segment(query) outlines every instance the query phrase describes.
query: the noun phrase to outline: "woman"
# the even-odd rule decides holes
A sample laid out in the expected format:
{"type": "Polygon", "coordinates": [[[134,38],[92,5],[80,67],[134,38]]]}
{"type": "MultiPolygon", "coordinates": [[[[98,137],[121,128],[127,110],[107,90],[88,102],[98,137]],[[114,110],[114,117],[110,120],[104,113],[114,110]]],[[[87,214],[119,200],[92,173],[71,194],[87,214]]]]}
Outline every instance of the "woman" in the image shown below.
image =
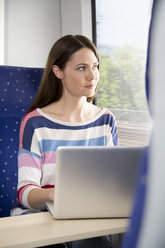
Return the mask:
{"type": "MultiPolygon", "coordinates": [[[[24,208],[23,212],[30,212],[39,211],[45,209],[45,201],[54,201],[54,180],[55,168],[56,150],[59,145],[72,146],[78,145],[91,146],[112,146],[118,144],[117,131],[114,117],[110,112],[103,108],[99,108],[91,103],[96,94],[99,78],[99,58],[94,44],[86,37],[79,35],[67,35],[58,40],[53,46],[50,51],[39,89],[36,98],[31,106],[27,115],[23,118],[20,130],[20,143],[18,159],[19,176],[18,187],[18,200],[24,208]]],[[[95,243],[91,243],[88,239],[89,247],[111,247],[109,241],[104,237],[95,239],[99,246],[95,243]],[[100,246],[103,242],[105,245],[100,246]]],[[[79,245],[72,242],[72,247],[88,247],[88,245],[79,241],[79,245]]],[[[93,242],[94,239],[89,239],[93,242]]]]}

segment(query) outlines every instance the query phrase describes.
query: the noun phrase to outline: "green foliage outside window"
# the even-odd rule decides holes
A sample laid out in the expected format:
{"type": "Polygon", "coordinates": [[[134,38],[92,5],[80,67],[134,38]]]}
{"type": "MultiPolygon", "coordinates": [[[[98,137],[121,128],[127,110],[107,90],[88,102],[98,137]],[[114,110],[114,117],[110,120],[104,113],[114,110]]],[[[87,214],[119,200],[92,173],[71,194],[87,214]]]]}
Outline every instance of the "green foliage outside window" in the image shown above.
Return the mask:
{"type": "Polygon", "coordinates": [[[122,48],[118,48],[112,57],[110,57],[106,54],[100,54],[100,75],[97,103],[100,106],[105,106],[109,108],[121,109],[134,110],[144,110],[144,106],[146,106],[145,93],[145,54],[138,49],[128,46],[122,48]]]}

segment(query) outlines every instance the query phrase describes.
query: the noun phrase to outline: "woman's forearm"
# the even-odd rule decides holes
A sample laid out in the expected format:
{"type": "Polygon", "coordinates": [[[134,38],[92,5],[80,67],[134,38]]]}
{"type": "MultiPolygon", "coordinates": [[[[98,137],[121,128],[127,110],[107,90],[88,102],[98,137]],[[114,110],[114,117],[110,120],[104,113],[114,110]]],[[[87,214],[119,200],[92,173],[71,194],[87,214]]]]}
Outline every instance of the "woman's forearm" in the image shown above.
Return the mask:
{"type": "Polygon", "coordinates": [[[36,209],[44,209],[46,206],[45,202],[46,203],[48,201],[53,201],[54,199],[54,188],[48,189],[44,189],[36,188],[34,189],[33,189],[29,192],[27,200],[28,200],[28,204],[29,204],[31,208],[36,209]]]}

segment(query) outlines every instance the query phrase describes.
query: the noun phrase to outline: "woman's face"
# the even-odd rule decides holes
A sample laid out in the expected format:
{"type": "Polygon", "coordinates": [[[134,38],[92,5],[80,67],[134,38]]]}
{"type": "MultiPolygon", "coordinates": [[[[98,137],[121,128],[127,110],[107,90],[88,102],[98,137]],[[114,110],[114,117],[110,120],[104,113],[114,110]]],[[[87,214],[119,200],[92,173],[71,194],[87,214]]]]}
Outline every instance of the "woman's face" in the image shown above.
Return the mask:
{"type": "Polygon", "coordinates": [[[59,70],[58,73],[58,77],[55,71],[55,67],[54,70],[53,70],[57,77],[61,79],[63,86],[63,94],[65,95],[67,94],[73,97],[80,97],[84,96],[87,97],[91,97],[95,95],[95,92],[97,84],[99,80],[99,72],[98,67],[99,63],[98,60],[95,55],[90,49],[86,48],[82,48],[73,54],[71,58],[67,63],[65,68],[63,71],[59,70]]]}

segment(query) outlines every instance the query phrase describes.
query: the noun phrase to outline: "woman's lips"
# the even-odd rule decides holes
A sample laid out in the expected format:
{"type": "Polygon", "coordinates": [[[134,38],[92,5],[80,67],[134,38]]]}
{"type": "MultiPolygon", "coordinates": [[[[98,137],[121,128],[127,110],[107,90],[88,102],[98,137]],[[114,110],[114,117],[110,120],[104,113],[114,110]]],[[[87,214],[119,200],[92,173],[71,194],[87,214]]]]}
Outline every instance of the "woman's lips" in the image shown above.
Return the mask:
{"type": "Polygon", "coordinates": [[[87,88],[91,89],[95,87],[95,84],[89,84],[91,85],[86,85],[85,88],[87,88]]]}

